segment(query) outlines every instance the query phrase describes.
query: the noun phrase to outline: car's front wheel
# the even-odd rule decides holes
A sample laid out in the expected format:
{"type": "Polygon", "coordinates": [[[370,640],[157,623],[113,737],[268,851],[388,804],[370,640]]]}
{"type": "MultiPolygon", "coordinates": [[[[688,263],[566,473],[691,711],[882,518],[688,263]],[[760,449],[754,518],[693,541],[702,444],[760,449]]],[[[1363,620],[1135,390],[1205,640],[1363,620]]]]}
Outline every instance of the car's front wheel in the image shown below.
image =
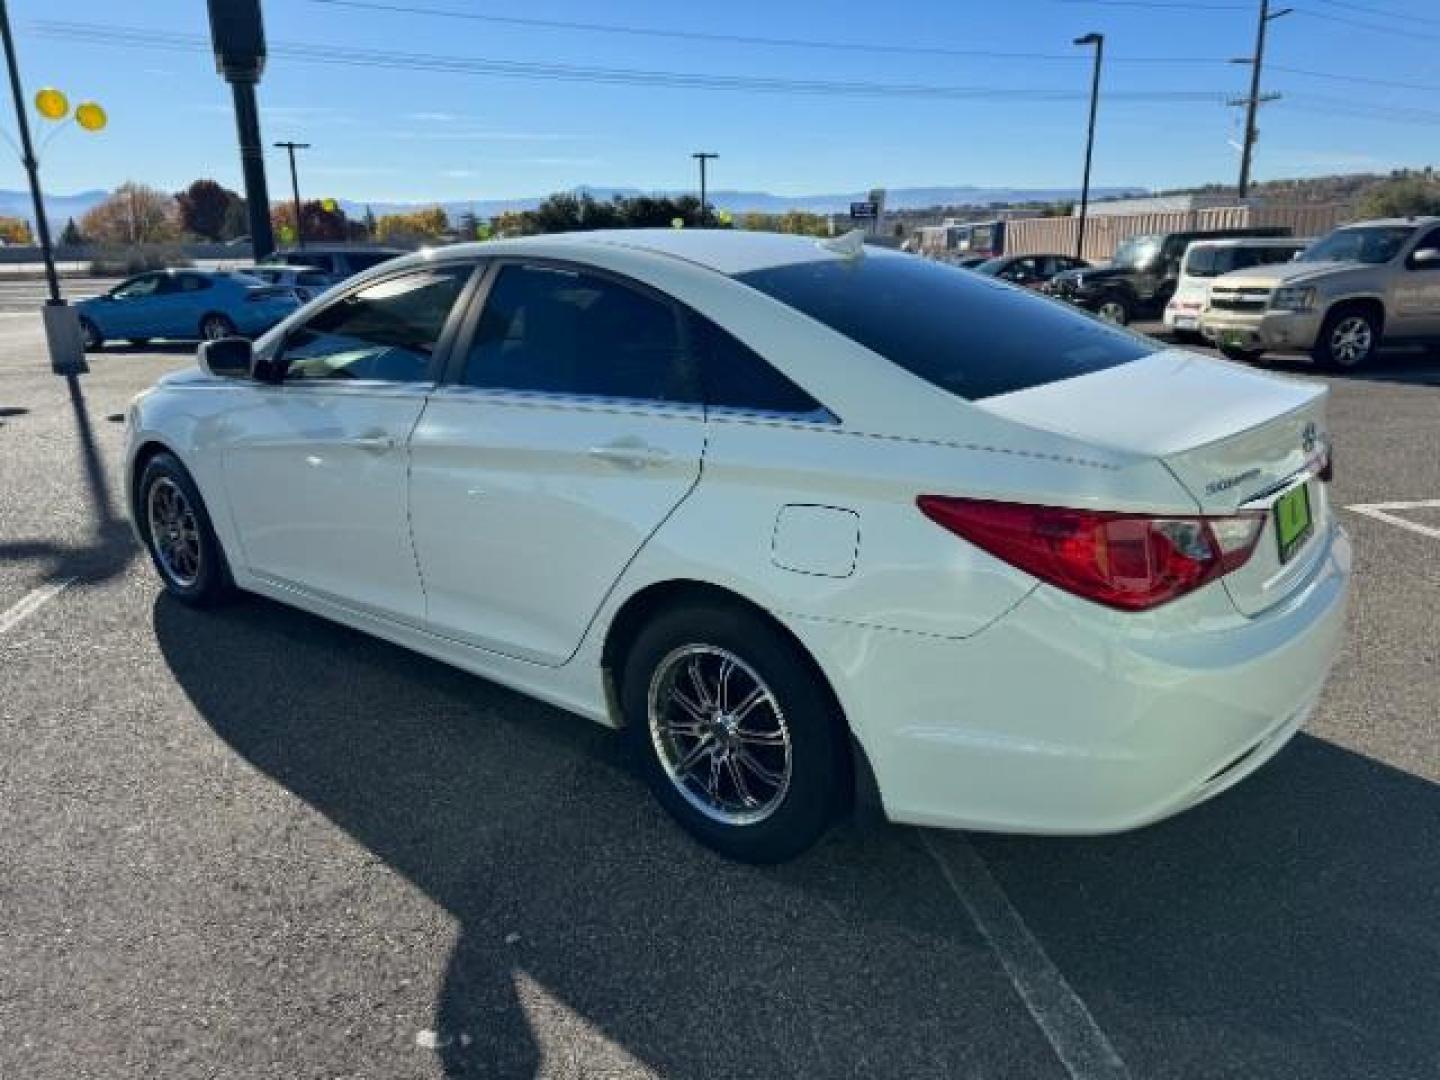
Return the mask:
{"type": "Polygon", "coordinates": [[[1112,295],[1104,298],[1097,306],[1096,313],[1101,320],[1117,325],[1123,326],[1128,325],[1132,317],[1132,311],[1129,303],[1124,296],[1112,295]]]}
{"type": "Polygon", "coordinates": [[[203,319],[200,328],[201,337],[205,340],[216,340],[236,336],[236,327],[232,320],[223,314],[213,313],[203,319]]]}
{"type": "Polygon", "coordinates": [[[83,347],[86,352],[96,352],[102,348],[105,340],[97,325],[89,318],[83,316],[79,319],[83,347]]]}
{"type": "Polygon", "coordinates": [[[825,832],[853,787],[844,721],[823,678],[795,644],[768,620],[741,608],[709,604],[664,612],[639,634],[624,664],[621,687],[627,729],[650,786],[666,810],[699,841],[730,858],[757,863],[783,862],[808,848],[825,832]]]}
{"type": "Polygon", "coordinates": [[[1380,320],[1374,312],[1366,308],[1353,307],[1336,310],[1327,317],[1311,355],[1322,366],[1335,370],[1356,370],[1372,359],[1379,345],[1381,334],[1380,320]]]}
{"type": "Polygon", "coordinates": [[[171,453],[161,452],[149,460],[143,470],[137,492],[136,509],[149,553],[167,591],[183,602],[198,607],[214,605],[228,596],[233,588],[224,555],[200,493],[188,471],[171,453]]]}

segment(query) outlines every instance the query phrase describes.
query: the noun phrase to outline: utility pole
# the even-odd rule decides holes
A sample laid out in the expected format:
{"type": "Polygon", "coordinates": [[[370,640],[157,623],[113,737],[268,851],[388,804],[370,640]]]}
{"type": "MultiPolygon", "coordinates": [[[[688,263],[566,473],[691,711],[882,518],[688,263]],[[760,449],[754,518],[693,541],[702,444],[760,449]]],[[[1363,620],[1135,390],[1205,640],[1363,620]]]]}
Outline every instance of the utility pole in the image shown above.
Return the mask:
{"type": "Polygon", "coordinates": [[[311,144],[288,141],[280,141],[273,144],[278,148],[287,149],[291,176],[297,245],[303,250],[305,244],[303,229],[302,207],[299,189],[295,151],[311,148],[311,144]]]}
{"type": "Polygon", "coordinates": [[[1259,10],[1254,57],[1233,59],[1231,63],[1248,64],[1252,67],[1249,96],[1242,100],[1246,107],[1246,118],[1240,172],[1237,190],[1239,198],[1246,198],[1249,187],[1253,147],[1257,136],[1256,121],[1258,107],[1262,102],[1278,100],[1279,94],[1260,95],[1260,84],[1268,23],[1293,12],[1293,8],[1284,8],[1274,12],[1269,11],[1269,0],[1259,0],[1259,10]]]}
{"type": "Polygon", "coordinates": [[[1094,45],[1095,47],[1086,149],[1082,186],[1081,201],[1075,253],[1076,259],[1083,258],[1083,254],[1088,208],[1088,202],[1101,73],[1103,57],[1104,34],[1092,32],[1073,40],[1074,45],[1094,45]]]}
{"type": "Polygon", "coordinates": [[[696,152],[691,155],[699,164],[700,194],[700,222],[703,227],[708,220],[707,189],[707,161],[719,159],[718,153],[708,152],[696,152]]]}
{"type": "Polygon", "coordinates": [[[243,169],[254,260],[259,261],[275,249],[255,88],[265,66],[266,48],[259,0],[208,0],[213,45],[218,72],[232,85],[238,137],[243,169]]]}

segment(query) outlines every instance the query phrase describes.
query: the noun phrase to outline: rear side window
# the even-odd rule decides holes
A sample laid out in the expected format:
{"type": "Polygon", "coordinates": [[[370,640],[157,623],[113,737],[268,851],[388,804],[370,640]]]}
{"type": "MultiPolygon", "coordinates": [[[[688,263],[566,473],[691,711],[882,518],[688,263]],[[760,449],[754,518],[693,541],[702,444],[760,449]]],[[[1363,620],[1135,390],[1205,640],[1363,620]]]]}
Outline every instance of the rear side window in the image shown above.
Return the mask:
{"type": "Polygon", "coordinates": [[[681,347],[678,313],[672,305],[609,278],[562,267],[531,265],[504,265],[488,294],[461,379],[470,386],[583,396],[689,403],[700,400],[694,372],[681,347]]]}
{"type": "Polygon", "coordinates": [[[1158,351],[1159,345],[1056,301],[997,282],[990,278],[912,256],[869,253],[855,260],[829,259],[752,271],[738,275],[737,279],[818,321],[942,389],[973,401],[1115,367],[1158,351]]]}
{"type": "Polygon", "coordinates": [[[823,406],[770,365],[767,361],[726,331],[703,317],[694,314],[690,328],[692,344],[700,362],[706,401],[709,406],[762,413],[798,414],[805,415],[819,413],[823,406]]]}

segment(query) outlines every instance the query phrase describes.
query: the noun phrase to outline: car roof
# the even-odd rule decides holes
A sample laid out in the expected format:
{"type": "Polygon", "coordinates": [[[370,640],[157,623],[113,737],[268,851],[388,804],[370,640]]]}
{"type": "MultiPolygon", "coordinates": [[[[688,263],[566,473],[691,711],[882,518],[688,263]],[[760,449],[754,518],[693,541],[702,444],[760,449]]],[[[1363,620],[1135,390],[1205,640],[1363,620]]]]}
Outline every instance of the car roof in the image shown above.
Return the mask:
{"type": "MultiPolygon", "coordinates": [[[[843,258],[844,256],[825,247],[822,238],[753,231],[725,229],[634,229],[552,234],[455,245],[430,250],[430,256],[467,255],[477,257],[509,254],[556,258],[569,254],[581,259],[598,248],[619,247],[672,257],[731,276],[770,267],[843,258]]],[[[865,247],[865,256],[914,257],[880,247],[865,247]]]]}
{"type": "Polygon", "coordinates": [[[317,243],[309,242],[304,248],[294,247],[279,248],[270,254],[287,256],[314,253],[332,254],[337,253],[382,254],[398,255],[409,253],[404,249],[394,248],[380,245],[336,243],[317,243]]]}
{"type": "Polygon", "coordinates": [[[1313,242],[1313,238],[1283,237],[1229,237],[1223,238],[1200,239],[1192,242],[1191,248],[1203,247],[1212,248],[1283,246],[1307,245],[1313,242]]]}
{"type": "Polygon", "coordinates": [[[1377,219],[1347,223],[1338,228],[1344,229],[1368,227],[1413,227],[1431,224],[1440,224],[1440,217],[1432,216],[1416,216],[1412,217],[1400,217],[1377,219]]]}

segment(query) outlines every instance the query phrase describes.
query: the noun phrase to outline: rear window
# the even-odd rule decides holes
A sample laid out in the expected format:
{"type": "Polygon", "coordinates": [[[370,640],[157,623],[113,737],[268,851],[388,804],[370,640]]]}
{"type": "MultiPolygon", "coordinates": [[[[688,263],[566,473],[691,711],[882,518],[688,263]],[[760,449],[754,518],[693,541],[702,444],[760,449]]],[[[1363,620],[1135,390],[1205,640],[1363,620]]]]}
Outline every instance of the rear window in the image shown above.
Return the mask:
{"type": "Polygon", "coordinates": [[[1208,278],[1238,270],[1290,261],[1303,245],[1291,246],[1262,246],[1196,247],[1191,249],[1186,257],[1185,272],[1190,277],[1208,278]]]}
{"type": "Polygon", "coordinates": [[[946,391],[971,401],[1115,367],[1157,351],[1161,346],[1063,304],[985,277],[921,258],[877,253],[851,260],[830,259],[752,271],[736,276],[740,281],[805,314],[946,391]]]}

